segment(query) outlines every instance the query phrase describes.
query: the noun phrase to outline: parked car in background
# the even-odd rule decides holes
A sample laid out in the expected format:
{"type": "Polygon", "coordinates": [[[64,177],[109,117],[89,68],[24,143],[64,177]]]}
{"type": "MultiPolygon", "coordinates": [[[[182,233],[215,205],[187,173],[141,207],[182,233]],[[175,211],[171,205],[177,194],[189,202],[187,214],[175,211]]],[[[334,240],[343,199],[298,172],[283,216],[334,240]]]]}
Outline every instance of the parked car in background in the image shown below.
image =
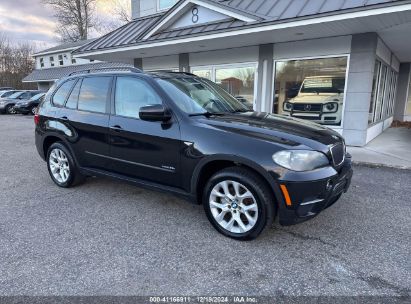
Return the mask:
{"type": "Polygon", "coordinates": [[[191,74],[166,72],[146,73],[132,69],[133,73],[113,72],[77,74],[59,81],[50,89],[35,116],[35,143],[40,156],[46,161],[50,176],[56,185],[67,188],[83,181],[85,176],[108,176],[153,189],[158,189],[180,195],[204,206],[205,212],[212,225],[222,234],[240,240],[255,239],[266,226],[270,227],[277,214],[281,225],[293,225],[310,219],[335,203],[348,188],[352,177],[351,158],[346,151],[344,139],[335,131],[319,125],[287,117],[252,111],[212,81],[191,74]]]}
{"type": "Polygon", "coordinates": [[[43,100],[46,93],[42,92],[34,96],[28,100],[21,100],[16,103],[14,107],[14,110],[18,113],[26,115],[30,113],[34,115],[38,106],[43,100]]]}
{"type": "Polygon", "coordinates": [[[15,114],[16,112],[14,109],[15,104],[19,101],[22,100],[27,100],[40,93],[41,93],[41,91],[35,90],[31,90],[29,91],[25,91],[17,92],[13,94],[6,98],[0,99],[0,114],[15,114]]]}
{"type": "Polygon", "coordinates": [[[297,95],[283,103],[283,109],[286,115],[298,118],[310,120],[317,123],[331,125],[340,125],[342,118],[342,113],[344,97],[345,79],[344,77],[321,76],[315,76],[311,77],[306,77],[303,82],[297,95]]]}
{"type": "Polygon", "coordinates": [[[0,91],[9,90],[14,90],[14,88],[10,87],[0,87],[0,91]]]}
{"type": "Polygon", "coordinates": [[[18,90],[2,90],[4,91],[0,91],[0,99],[9,97],[10,96],[15,93],[20,92],[22,91],[18,90]]]}

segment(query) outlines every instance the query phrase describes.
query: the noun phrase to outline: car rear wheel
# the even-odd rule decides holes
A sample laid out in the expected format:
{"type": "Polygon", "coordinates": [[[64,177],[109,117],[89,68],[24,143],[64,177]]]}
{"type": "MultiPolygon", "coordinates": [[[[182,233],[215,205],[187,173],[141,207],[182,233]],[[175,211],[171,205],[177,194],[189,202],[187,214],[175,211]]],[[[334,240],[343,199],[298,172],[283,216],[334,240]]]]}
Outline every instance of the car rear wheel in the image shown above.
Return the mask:
{"type": "Polygon", "coordinates": [[[51,177],[54,183],[56,183],[59,187],[68,188],[73,186],[83,181],[85,177],[79,173],[72,156],[68,149],[61,143],[57,141],[57,143],[52,144],[48,150],[47,156],[47,160],[48,170],[51,177]]]}
{"type": "Polygon", "coordinates": [[[270,226],[275,216],[276,209],[272,193],[260,176],[245,168],[237,167],[222,170],[214,175],[213,175],[207,184],[203,197],[203,205],[208,218],[212,225],[221,233],[226,236],[239,240],[250,240],[259,236],[266,226],[270,226]]]}
{"type": "Polygon", "coordinates": [[[12,114],[16,114],[16,110],[14,109],[14,105],[8,105],[5,110],[7,114],[12,115],[12,114]]]}

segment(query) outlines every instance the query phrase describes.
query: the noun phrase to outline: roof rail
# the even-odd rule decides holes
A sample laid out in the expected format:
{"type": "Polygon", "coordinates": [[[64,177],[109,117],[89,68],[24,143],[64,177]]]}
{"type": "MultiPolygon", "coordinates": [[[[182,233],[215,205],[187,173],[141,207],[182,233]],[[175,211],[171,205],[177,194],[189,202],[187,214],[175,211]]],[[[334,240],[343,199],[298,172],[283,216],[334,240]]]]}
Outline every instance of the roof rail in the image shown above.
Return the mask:
{"type": "Polygon", "coordinates": [[[182,74],[190,76],[194,76],[198,77],[198,76],[192,73],[188,72],[182,72],[170,70],[157,70],[155,71],[150,72],[153,73],[169,73],[182,74]]]}
{"type": "Polygon", "coordinates": [[[100,71],[128,71],[134,73],[143,73],[143,71],[139,69],[134,67],[129,67],[126,66],[122,67],[110,67],[94,68],[77,71],[71,73],[67,76],[70,76],[78,74],[89,74],[93,72],[100,71]]]}

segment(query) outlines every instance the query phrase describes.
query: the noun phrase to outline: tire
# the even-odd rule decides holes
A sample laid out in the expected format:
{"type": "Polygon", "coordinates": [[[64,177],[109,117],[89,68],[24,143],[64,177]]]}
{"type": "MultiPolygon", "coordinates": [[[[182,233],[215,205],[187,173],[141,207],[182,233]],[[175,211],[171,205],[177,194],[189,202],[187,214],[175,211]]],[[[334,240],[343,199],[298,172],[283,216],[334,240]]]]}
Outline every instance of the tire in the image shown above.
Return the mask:
{"type": "Polygon", "coordinates": [[[65,188],[69,188],[79,184],[84,181],[85,177],[80,173],[69,150],[60,142],[56,142],[50,146],[47,152],[47,166],[50,176],[54,183],[60,187],[65,188]]]}
{"type": "Polygon", "coordinates": [[[16,111],[14,109],[14,105],[7,105],[5,109],[6,114],[11,115],[16,114],[16,111]]]}
{"type": "Polygon", "coordinates": [[[35,115],[37,110],[37,106],[33,106],[32,108],[31,106],[30,113],[31,115],[35,115]]]}
{"type": "Polygon", "coordinates": [[[208,181],[203,195],[202,202],[207,216],[210,222],[218,232],[233,239],[245,241],[257,238],[267,226],[271,226],[276,214],[276,207],[274,197],[272,192],[259,175],[248,169],[240,167],[232,167],[220,171],[213,175],[208,181]],[[229,196],[226,195],[228,188],[229,196]]]}

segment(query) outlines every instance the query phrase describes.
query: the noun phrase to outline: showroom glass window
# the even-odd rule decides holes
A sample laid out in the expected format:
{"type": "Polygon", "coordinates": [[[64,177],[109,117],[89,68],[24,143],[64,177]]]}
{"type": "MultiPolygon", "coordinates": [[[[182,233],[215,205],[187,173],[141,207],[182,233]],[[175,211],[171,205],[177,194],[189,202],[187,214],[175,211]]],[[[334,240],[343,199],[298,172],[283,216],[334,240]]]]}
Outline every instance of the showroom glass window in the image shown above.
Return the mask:
{"type": "Polygon", "coordinates": [[[369,116],[368,123],[371,124],[377,123],[393,115],[396,89],[397,88],[398,74],[396,71],[386,64],[379,60],[377,60],[375,64],[373,83],[370,105],[369,112],[369,116]]]}
{"type": "Polygon", "coordinates": [[[215,82],[228,92],[235,97],[251,110],[254,106],[255,92],[256,68],[256,64],[241,64],[235,65],[223,66],[202,67],[192,68],[191,72],[196,75],[210,80],[215,82]]]}
{"type": "Polygon", "coordinates": [[[101,113],[105,113],[109,94],[111,81],[111,77],[91,77],[89,78],[84,78],[81,87],[78,102],[78,109],[80,110],[101,113]]]}
{"type": "Polygon", "coordinates": [[[339,126],[342,122],[348,58],[345,56],[343,57],[290,60],[282,61],[276,61],[275,68],[275,75],[273,113],[276,113],[308,120],[322,124],[339,126]]]}
{"type": "Polygon", "coordinates": [[[212,70],[210,69],[192,69],[192,73],[200,77],[210,80],[212,80],[212,70]]]}
{"type": "Polygon", "coordinates": [[[411,81],[410,81],[408,93],[408,98],[407,105],[406,114],[407,116],[411,116],[411,81]]]}

